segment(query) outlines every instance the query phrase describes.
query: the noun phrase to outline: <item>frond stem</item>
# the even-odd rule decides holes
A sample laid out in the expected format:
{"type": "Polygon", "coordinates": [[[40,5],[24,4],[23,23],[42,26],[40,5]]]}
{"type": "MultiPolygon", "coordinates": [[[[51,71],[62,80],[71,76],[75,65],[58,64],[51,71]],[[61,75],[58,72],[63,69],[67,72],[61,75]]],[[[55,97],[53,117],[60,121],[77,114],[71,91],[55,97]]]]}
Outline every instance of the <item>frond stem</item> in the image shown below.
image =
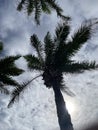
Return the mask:
{"type": "Polygon", "coordinates": [[[27,86],[28,85],[34,80],[43,75],[41,74],[37,76],[30,80],[26,85],[27,86]]]}

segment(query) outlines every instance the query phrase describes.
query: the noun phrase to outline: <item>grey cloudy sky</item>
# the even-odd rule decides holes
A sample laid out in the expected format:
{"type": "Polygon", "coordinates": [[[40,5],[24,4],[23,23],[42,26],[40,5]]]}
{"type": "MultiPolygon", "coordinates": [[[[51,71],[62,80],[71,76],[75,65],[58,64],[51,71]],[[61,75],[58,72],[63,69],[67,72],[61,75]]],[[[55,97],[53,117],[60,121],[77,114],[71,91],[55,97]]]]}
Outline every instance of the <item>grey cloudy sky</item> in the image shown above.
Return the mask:
{"type": "MultiPolygon", "coordinates": [[[[41,25],[37,27],[34,22],[32,17],[33,16],[29,17],[23,12],[19,13],[21,12],[16,11],[17,4],[17,0],[0,0],[0,38],[4,43],[4,49],[5,55],[12,55],[21,54],[23,55],[31,52],[31,48],[29,44],[29,40],[30,36],[34,33],[38,34],[38,35],[42,41],[44,39],[43,38],[47,31],[50,31],[53,35],[53,33],[58,21],[59,21],[57,17],[55,12],[48,16],[46,15],[42,15],[41,18],[41,25]]],[[[4,130],[3,127],[5,124],[5,130],[21,130],[19,129],[28,130],[33,130],[33,126],[35,130],[39,130],[39,128],[43,130],[58,130],[57,120],[55,115],[55,111],[53,99],[53,94],[52,90],[49,91],[43,86],[41,81],[36,81],[34,85],[34,86],[38,86],[38,88],[34,87],[35,91],[31,93],[29,92],[33,89],[28,90],[28,92],[23,98],[23,102],[21,99],[20,103],[10,110],[7,110],[3,105],[2,108],[4,109],[0,116],[0,122],[2,120],[0,127],[3,126],[0,130],[4,130]],[[36,91],[40,91],[40,96],[43,98],[41,99],[37,96],[36,98],[36,91]],[[34,113],[35,111],[36,116],[31,116],[33,113],[33,108],[35,109],[34,113]],[[6,114],[6,118],[2,119],[2,114],[6,114]],[[31,105],[29,104],[27,99],[25,97],[28,97],[31,103],[31,105]],[[16,114],[16,112],[17,108],[19,111],[16,114]],[[47,113],[44,109],[44,106],[47,111],[47,113]],[[37,82],[41,83],[40,84],[39,86],[37,82]],[[27,96],[28,94],[29,93],[29,97],[27,96]],[[44,101],[42,99],[43,99],[46,99],[44,101]],[[19,105],[20,107],[20,111],[19,109],[19,105]],[[24,110],[24,106],[26,107],[24,110]],[[39,107],[40,105],[40,109],[39,111],[39,107]],[[48,97],[46,96],[49,95],[48,97]],[[33,102],[32,100],[33,97],[33,102]],[[33,124],[31,123],[34,122],[33,124]],[[38,126],[36,125],[39,124],[38,126]]],[[[66,83],[67,81],[67,87],[68,85],[72,89],[76,96],[72,98],[66,97],[64,94],[64,96],[66,100],[70,100],[75,103],[76,107],[76,112],[72,115],[72,119],[74,126],[77,130],[79,126],[83,126],[90,122],[94,122],[94,119],[98,119],[98,72],[96,71],[92,71],[90,72],[85,72],[84,74],[74,75],[68,75],[65,79],[66,83]]],[[[83,21],[92,18],[98,18],[98,0],[64,0],[60,1],[58,0],[59,3],[64,10],[64,14],[72,17],[72,21],[71,25],[73,29],[73,30],[78,27],[81,23],[83,21]]],[[[96,60],[98,64],[98,30],[96,30],[96,34],[86,45],[75,58],[76,59],[81,59],[96,60]]],[[[21,66],[25,66],[24,60],[22,59],[17,63],[21,66]]],[[[27,76],[26,74],[25,79],[31,75],[27,76]]]]}

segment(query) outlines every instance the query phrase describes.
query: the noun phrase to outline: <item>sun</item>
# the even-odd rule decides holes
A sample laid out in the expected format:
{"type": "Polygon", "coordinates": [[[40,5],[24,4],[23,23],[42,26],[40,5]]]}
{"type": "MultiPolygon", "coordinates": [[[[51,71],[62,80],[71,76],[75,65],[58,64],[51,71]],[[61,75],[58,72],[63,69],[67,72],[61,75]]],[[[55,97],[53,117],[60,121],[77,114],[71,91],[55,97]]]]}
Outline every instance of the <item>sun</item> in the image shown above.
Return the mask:
{"type": "Polygon", "coordinates": [[[74,103],[74,102],[67,100],[66,102],[66,106],[68,110],[68,112],[72,115],[75,113],[76,107],[74,103]]]}

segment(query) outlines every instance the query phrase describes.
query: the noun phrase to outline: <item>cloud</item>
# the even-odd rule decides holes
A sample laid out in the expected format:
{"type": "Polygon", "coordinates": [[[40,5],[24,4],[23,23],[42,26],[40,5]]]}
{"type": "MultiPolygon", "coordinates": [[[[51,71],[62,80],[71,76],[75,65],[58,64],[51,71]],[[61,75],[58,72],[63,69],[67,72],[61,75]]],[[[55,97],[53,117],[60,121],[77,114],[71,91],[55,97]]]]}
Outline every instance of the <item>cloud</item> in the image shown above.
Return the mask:
{"type": "Polygon", "coordinates": [[[41,20],[41,24],[42,25],[38,26],[34,23],[34,20],[32,14],[29,18],[24,12],[19,13],[21,12],[16,11],[16,7],[15,2],[8,0],[9,1],[4,1],[0,2],[2,3],[0,10],[1,13],[0,14],[1,21],[0,22],[0,39],[4,41],[5,45],[5,50],[7,50],[7,53],[10,54],[19,53],[24,54],[29,52],[30,51],[29,40],[31,35],[35,33],[39,36],[42,41],[43,39],[48,30],[49,31],[53,33],[53,31],[56,25],[57,21],[56,13],[55,12],[51,15],[50,16],[46,15],[42,15],[41,20]],[[22,45],[22,49],[21,47],[22,45]]]}
{"type": "MultiPolygon", "coordinates": [[[[1,0],[0,3],[0,39],[4,41],[4,49],[5,55],[11,55],[20,54],[24,55],[28,53],[32,52],[32,50],[30,44],[30,36],[35,32],[42,41],[47,31],[49,31],[53,34],[58,21],[59,21],[57,17],[55,12],[48,16],[43,14],[41,17],[41,24],[40,26],[36,26],[33,19],[33,16],[28,17],[24,12],[17,12],[16,9],[17,3],[16,5],[15,1],[9,0],[1,0]]],[[[31,85],[30,89],[28,89],[28,92],[23,94],[24,96],[19,100],[21,100],[18,105],[17,103],[14,108],[11,108],[11,110],[5,109],[5,105],[2,105],[5,113],[7,114],[8,118],[7,117],[5,121],[4,119],[5,125],[7,121],[7,124],[5,130],[12,130],[16,128],[17,126],[17,130],[20,130],[21,128],[25,130],[32,130],[34,126],[36,130],[46,130],[54,128],[58,129],[57,120],[57,118],[55,114],[55,107],[53,93],[51,89],[50,91],[46,88],[44,88],[43,83],[41,79],[32,84],[31,85]],[[37,91],[41,93],[37,95],[37,97],[36,98],[37,91]],[[34,113],[36,116],[32,117],[34,113]],[[18,112],[16,114],[16,112],[18,108],[18,112]],[[35,109],[34,111],[32,110],[35,109]]],[[[98,105],[98,100],[97,102],[98,96],[98,80],[97,82],[98,72],[96,71],[90,71],[92,72],[87,72],[83,74],[77,75],[71,75],[73,76],[68,75],[68,77],[65,77],[65,81],[66,81],[68,86],[74,91],[76,95],[73,99],[77,101],[78,110],[75,115],[77,116],[73,117],[72,116],[73,123],[75,127],[76,128],[87,123],[94,120],[98,114],[98,109],[97,111],[98,105]]],[[[58,1],[58,2],[62,7],[64,10],[64,14],[72,17],[72,21],[71,25],[74,31],[81,23],[84,20],[95,17],[98,17],[98,10],[97,6],[98,4],[98,0],[62,0],[62,2],[58,1]]],[[[81,51],[75,58],[76,59],[86,60],[91,59],[89,60],[94,60],[94,59],[98,61],[98,56],[97,58],[98,52],[97,34],[96,32],[96,36],[92,38],[91,42],[87,43],[86,45],[81,51]]],[[[21,58],[17,63],[20,67],[25,68],[26,68],[26,64],[23,58],[21,58]]],[[[30,78],[35,75],[26,73],[24,77],[20,76],[18,80],[25,80],[29,77],[30,78]]],[[[8,101],[8,99],[5,100],[8,101]]],[[[6,104],[5,101],[4,104],[6,104]]]]}
{"type": "Polygon", "coordinates": [[[97,9],[98,1],[96,0],[92,0],[94,1],[90,0],[78,0],[80,1],[74,0],[77,4],[80,9],[81,9],[82,13],[86,18],[97,17],[98,17],[98,7],[97,9]]]}

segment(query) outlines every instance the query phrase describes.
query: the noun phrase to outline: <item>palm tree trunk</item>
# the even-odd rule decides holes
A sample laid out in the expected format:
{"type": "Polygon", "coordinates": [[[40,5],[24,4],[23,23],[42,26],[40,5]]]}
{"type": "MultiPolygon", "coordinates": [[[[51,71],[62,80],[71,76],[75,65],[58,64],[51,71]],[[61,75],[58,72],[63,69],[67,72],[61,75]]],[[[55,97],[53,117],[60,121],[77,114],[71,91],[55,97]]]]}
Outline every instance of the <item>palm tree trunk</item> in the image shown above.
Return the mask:
{"type": "Polygon", "coordinates": [[[57,111],[58,121],[60,126],[60,130],[73,130],[73,126],[71,122],[71,118],[67,110],[66,105],[64,101],[63,95],[62,94],[60,90],[60,87],[55,84],[54,83],[53,87],[55,98],[56,107],[57,111]]]}

